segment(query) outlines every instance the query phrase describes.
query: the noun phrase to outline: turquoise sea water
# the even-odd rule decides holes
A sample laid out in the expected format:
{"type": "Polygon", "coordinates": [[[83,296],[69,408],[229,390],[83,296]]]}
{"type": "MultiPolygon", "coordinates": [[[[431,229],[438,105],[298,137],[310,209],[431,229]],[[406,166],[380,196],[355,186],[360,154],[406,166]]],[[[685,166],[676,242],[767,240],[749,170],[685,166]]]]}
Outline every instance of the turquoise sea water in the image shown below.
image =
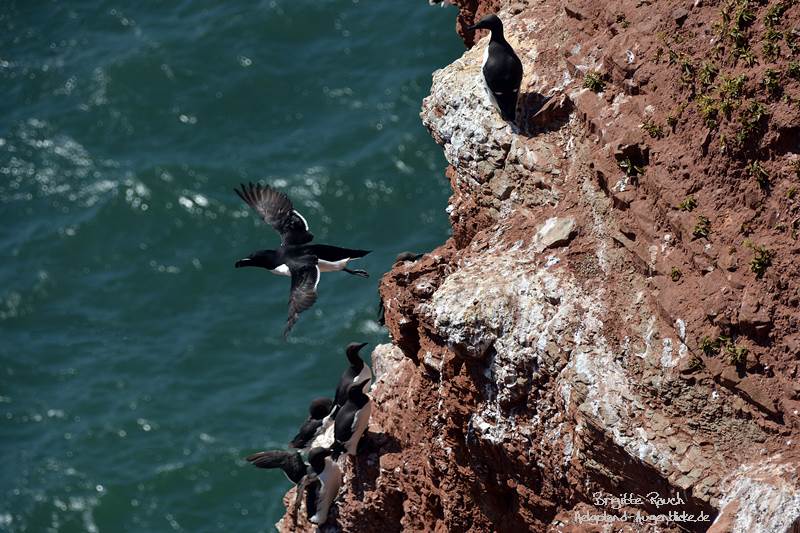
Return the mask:
{"type": "Polygon", "coordinates": [[[378,280],[400,250],[428,251],[447,238],[445,160],[418,120],[419,103],[429,90],[431,72],[457,58],[463,48],[453,30],[454,11],[429,7],[424,0],[320,0],[133,2],[24,0],[0,5],[0,343],[0,530],[16,532],[269,531],[283,512],[281,497],[289,485],[281,473],[250,468],[240,458],[260,448],[284,446],[302,421],[310,398],[331,393],[344,363],[342,348],[349,341],[383,342],[387,336],[376,322],[378,280]],[[288,280],[257,269],[234,270],[233,263],[253,250],[274,245],[278,239],[233,195],[232,186],[247,180],[269,181],[287,190],[309,222],[318,241],[375,250],[357,265],[373,274],[368,281],[341,273],[324,274],[318,304],[301,318],[287,343],[280,338],[287,311],[288,280]]]}

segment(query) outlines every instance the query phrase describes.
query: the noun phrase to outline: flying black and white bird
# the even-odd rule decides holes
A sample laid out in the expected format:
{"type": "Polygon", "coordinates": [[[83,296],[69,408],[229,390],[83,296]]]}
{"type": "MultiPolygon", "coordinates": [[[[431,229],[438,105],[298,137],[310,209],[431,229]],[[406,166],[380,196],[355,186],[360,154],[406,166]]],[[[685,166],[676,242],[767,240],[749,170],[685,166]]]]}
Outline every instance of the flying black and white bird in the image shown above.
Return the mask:
{"type": "Polygon", "coordinates": [[[523,65],[511,46],[504,38],[502,21],[496,15],[492,14],[483,18],[477,23],[466,28],[469,30],[484,29],[492,31],[490,41],[484,52],[482,71],[486,90],[492,103],[504,119],[513,123],[515,119],[517,102],[523,74],[523,65]]]}
{"type": "Polygon", "coordinates": [[[323,428],[323,422],[333,409],[334,401],[330,398],[316,398],[309,404],[309,416],[299,429],[297,434],[290,443],[290,447],[299,449],[306,448],[309,444],[319,433],[323,428]]]}
{"type": "Polygon", "coordinates": [[[248,462],[259,468],[268,469],[280,468],[288,479],[294,483],[299,484],[307,473],[308,468],[299,452],[282,450],[270,450],[259,452],[251,455],[246,458],[248,462]]]}
{"type": "Polygon", "coordinates": [[[308,455],[308,459],[310,466],[306,486],[306,505],[307,515],[310,522],[320,525],[326,523],[330,505],[337,495],[342,482],[342,472],[338,464],[330,459],[331,450],[327,448],[316,447],[311,449],[308,455]]]}
{"type": "Polygon", "coordinates": [[[345,450],[350,455],[356,455],[357,446],[368,425],[372,407],[372,402],[370,398],[362,389],[370,380],[366,379],[351,384],[348,390],[348,398],[346,402],[337,412],[334,424],[334,435],[335,441],[332,448],[337,454],[345,450]]]}
{"type": "Polygon", "coordinates": [[[255,185],[251,183],[246,186],[241,184],[241,190],[234,189],[237,194],[281,235],[281,246],[274,250],[259,250],[234,263],[236,268],[252,266],[264,268],[275,274],[291,277],[291,287],[287,323],[284,332],[284,338],[297,321],[300,313],[308,309],[316,302],[318,285],[321,272],[340,271],[367,278],[369,274],[363,270],[352,270],[346,267],[349,261],[367,255],[369,250],[350,249],[321,244],[309,244],[313,238],[305,218],[295,209],[287,196],[283,193],[269,186],[255,185]]]}
{"type": "Polygon", "coordinates": [[[335,393],[335,403],[338,409],[344,406],[348,399],[348,390],[353,383],[359,382],[363,383],[362,389],[368,387],[372,377],[372,372],[370,368],[363,360],[358,353],[368,343],[350,343],[345,350],[346,356],[349,362],[348,366],[341,375],[340,380],[335,393]]]}

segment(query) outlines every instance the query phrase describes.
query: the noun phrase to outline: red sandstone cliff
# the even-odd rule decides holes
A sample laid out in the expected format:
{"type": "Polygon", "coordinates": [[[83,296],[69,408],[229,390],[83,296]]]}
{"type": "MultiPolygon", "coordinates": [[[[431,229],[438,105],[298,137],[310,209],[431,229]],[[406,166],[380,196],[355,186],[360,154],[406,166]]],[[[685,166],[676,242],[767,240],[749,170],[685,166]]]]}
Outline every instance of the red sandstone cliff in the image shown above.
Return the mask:
{"type": "MultiPolygon", "coordinates": [[[[451,0],[459,6],[458,28],[471,48],[460,59],[436,73],[420,117],[449,160],[451,239],[416,263],[399,263],[382,279],[381,290],[393,344],[378,347],[373,354],[375,402],[369,440],[355,464],[347,459],[345,488],[324,531],[370,532],[413,531],[610,531],[609,526],[580,520],[594,514],[657,516],[672,511],[709,516],[708,522],[613,523],[614,531],[798,531],[800,527],[800,375],[799,287],[800,177],[800,2],[572,1],[451,0]],[[521,106],[529,121],[516,133],[487,104],[478,76],[486,36],[465,34],[462,29],[483,14],[497,11],[505,23],[507,37],[526,65],[521,106]],[[620,510],[609,497],[654,493],[681,498],[673,506],[627,500],[620,510]]],[[[281,531],[312,530],[288,514],[278,525],[281,531]]]]}

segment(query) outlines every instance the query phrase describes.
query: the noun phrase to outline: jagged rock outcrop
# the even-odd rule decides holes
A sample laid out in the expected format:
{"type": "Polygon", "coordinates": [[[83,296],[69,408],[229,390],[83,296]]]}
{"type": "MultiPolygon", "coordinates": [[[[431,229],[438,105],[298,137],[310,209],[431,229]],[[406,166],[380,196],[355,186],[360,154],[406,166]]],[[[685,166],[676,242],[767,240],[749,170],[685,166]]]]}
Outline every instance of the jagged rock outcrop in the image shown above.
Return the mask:
{"type": "MultiPolygon", "coordinates": [[[[375,408],[368,438],[357,461],[343,460],[346,487],[324,531],[605,531],[608,515],[627,517],[612,524],[624,531],[797,531],[800,525],[798,269],[800,210],[793,192],[798,179],[798,80],[791,75],[793,29],[800,20],[800,6],[787,1],[776,22],[774,7],[743,3],[602,2],[586,0],[527,2],[459,0],[459,30],[486,12],[499,10],[507,36],[525,64],[519,128],[503,123],[488,103],[478,78],[485,37],[452,64],[434,74],[431,95],[423,101],[422,120],[447,157],[453,194],[447,207],[454,232],[447,242],[416,262],[400,262],[383,278],[380,289],[392,343],[373,352],[375,408]],[[756,41],[770,29],[784,31],[780,55],[771,61],[752,45],[764,64],[748,67],[728,54],[732,45],[723,39],[721,56],[709,44],[722,10],[752,9],[753,18],[742,31],[756,41]],[[772,98],[758,79],[770,69],[780,69],[784,99],[772,98]],[[583,87],[588,71],[606,86],[598,93],[583,87]],[[738,76],[745,76],[735,103],[727,92],[738,76]],[[750,108],[764,106],[757,123],[747,131],[750,108]],[[672,522],[647,522],[672,512],[672,522]]],[[[283,531],[311,529],[288,514],[277,526],[283,531]]]]}

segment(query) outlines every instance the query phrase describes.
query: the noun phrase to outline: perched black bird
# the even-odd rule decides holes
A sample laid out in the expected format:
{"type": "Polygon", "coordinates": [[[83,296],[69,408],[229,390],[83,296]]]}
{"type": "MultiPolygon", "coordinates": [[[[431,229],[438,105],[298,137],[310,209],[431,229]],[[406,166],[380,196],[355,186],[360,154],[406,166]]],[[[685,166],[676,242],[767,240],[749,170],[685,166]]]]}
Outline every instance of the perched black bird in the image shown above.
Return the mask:
{"type": "Polygon", "coordinates": [[[358,443],[368,426],[372,407],[372,402],[369,396],[364,393],[363,388],[370,380],[366,380],[352,383],[348,391],[348,398],[345,404],[338,410],[334,424],[334,436],[335,440],[332,448],[337,457],[340,452],[345,451],[350,455],[355,455],[358,443]]]}
{"type": "Polygon", "coordinates": [[[493,104],[505,120],[515,122],[516,108],[523,72],[522,63],[508,42],[504,39],[502,22],[496,15],[492,14],[481,19],[477,24],[467,27],[467,30],[486,29],[491,31],[491,39],[485,51],[482,68],[483,75],[487,91],[493,104]]]}
{"type": "Polygon", "coordinates": [[[335,395],[335,404],[339,407],[344,406],[348,398],[348,391],[351,385],[356,382],[363,382],[362,388],[368,386],[372,378],[372,373],[370,367],[360,358],[359,351],[368,343],[350,343],[346,349],[346,355],[350,365],[342,373],[335,395]]]}
{"type": "Polygon", "coordinates": [[[323,425],[323,421],[331,412],[335,402],[330,398],[317,398],[310,403],[309,410],[309,416],[300,428],[297,434],[290,443],[290,447],[295,448],[305,448],[314,438],[319,432],[323,425]]]}
{"type": "Polygon", "coordinates": [[[303,461],[300,453],[295,451],[275,450],[263,451],[248,456],[246,460],[258,468],[269,469],[280,468],[289,480],[297,484],[302,481],[307,472],[307,466],[303,461]]]}
{"type": "Polygon", "coordinates": [[[421,253],[417,254],[407,251],[399,253],[396,257],[395,263],[408,261],[415,262],[425,255],[421,253]]]}
{"type": "Polygon", "coordinates": [[[300,313],[310,308],[316,301],[320,272],[337,271],[341,270],[357,276],[368,277],[367,271],[347,269],[347,263],[352,259],[359,258],[369,254],[368,250],[349,249],[321,244],[309,244],[314,237],[308,230],[307,222],[293,207],[291,202],[285,194],[269,186],[250,185],[241,185],[241,190],[234,189],[237,194],[281,235],[281,246],[275,250],[260,250],[235,263],[236,268],[251,266],[264,268],[275,274],[291,276],[291,288],[287,324],[283,334],[285,338],[299,317],[300,313]]]}
{"type": "Polygon", "coordinates": [[[377,321],[380,326],[385,326],[385,307],[383,299],[379,293],[378,314],[377,321]]]}
{"type": "Polygon", "coordinates": [[[306,483],[306,509],[308,518],[310,522],[320,525],[326,522],[330,505],[337,495],[342,482],[342,472],[338,464],[332,461],[330,457],[332,451],[328,448],[317,447],[310,450],[308,457],[310,466],[309,473],[306,483]]]}

